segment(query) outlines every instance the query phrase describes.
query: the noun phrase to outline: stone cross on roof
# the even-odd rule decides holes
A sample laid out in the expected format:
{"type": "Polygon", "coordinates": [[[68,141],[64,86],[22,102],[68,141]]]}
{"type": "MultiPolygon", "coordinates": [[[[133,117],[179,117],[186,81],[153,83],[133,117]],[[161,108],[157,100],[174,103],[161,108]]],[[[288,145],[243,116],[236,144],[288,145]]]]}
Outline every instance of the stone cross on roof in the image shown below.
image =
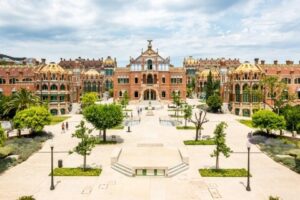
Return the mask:
{"type": "Polygon", "coordinates": [[[149,44],[148,45],[148,49],[152,49],[152,43],[151,45],[152,40],[147,40],[149,44]]]}

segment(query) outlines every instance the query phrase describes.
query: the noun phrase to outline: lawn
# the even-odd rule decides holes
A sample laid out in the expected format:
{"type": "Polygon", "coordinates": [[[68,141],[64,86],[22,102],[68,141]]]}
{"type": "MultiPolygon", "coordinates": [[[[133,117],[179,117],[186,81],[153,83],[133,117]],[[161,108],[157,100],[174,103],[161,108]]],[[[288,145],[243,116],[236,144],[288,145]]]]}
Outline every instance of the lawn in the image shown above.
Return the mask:
{"type": "Polygon", "coordinates": [[[258,145],[262,151],[266,153],[268,155],[274,160],[284,165],[294,171],[300,174],[300,141],[299,139],[284,137],[286,136],[281,136],[269,134],[270,135],[260,132],[256,132],[252,138],[251,137],[251,142],[258,145]]]}
{"type": "Polygon", "coordinates": [[[64,121],[65,120],[71,117],[69,116],[51,116],[51,120],[50,125],[54,125],[64,121]]]}
{"type": "Polygon", "coordinates": [[[204,140],[197,140],[199,141],[192,140],[188,140],[184,141],[184,144],[187,145],[215,145],[215,141],[212,139],[206,139],[204,140]]]}
{"type": "Polygon", "coordinates": [[[247,170],[242,168],[243,169],[199,169],[199,172],[202,177],[247,177],[247,170]]]}
{"type": "Polygon", "coordinates": [[[120,130],[124,129],[124,125],[121,124],[116,126],[110,129],[114,130],[120,130]]]}
{"type": "Polygon", "coordinates": [[[44,133],[37,133],[25,137],[25,136],[18,138],[14,138],[8,139],[5,143],[4,147],[0,147],[0,173],[1,173],[8,169],[9,167],[14,166],[28,159],[33,153],[37,151],[42,147],[42,143],[46,141],[48,139],[52,138],[52,135],[44,133]],[[16,158],[6,157],[10,155],[17,155],[17,160],[16,158]]]}
{"type": "Polygon", "coordinates": [[[102,170],[101,169],[93,168],[87,168],[85,171],[81,168],[55,168],[53,174],[54,172],[54,176],[98,176],[100,175],[102,170]]]}
{"type": "Polygon", "coordinates": [[[194,130],[197,129],[193,126],[176,126],[176,129],[181,130],[194,130]]]}
{"type": "Polygon", "coordinates": [[[240,119],[236,120],[243,124],[251,128],[254,128],[252,124],[252,120],[249,120],[240,119]]]}

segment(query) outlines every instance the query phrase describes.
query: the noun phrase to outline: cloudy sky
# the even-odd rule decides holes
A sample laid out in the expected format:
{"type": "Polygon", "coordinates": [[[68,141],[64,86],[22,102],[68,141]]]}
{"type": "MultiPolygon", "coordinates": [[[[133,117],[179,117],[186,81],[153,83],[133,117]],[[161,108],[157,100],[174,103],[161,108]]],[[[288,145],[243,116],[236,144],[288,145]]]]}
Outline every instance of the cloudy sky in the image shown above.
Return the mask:
{"type": "Polygon", "coordinates": [[[87,58],[100,58],[109,55],[117,58],[119,66],[123,66],[127,64],[130,56],[135,57],[139,55],[142,48],[146,49],[148,39],[153,39],[153,48],[158,48],[161,55],[165,57],[170,56],[171,62],[177,66],[181,66],[184,57],[191,55],[198,58],[216,58],[220,57],[233,58],[239,58],[243,61],[248,60],[252,61],[256,56],[271,63],[275,58],[282,62],[289,59],[299,62],[300,58],[300,0],[153,0],[149,1],[135,0],[0,0],[0,53],[16,56],[22,56],[39,58],[43,57],[50,61],[59,61],[60,57],[68,59],[80,57],[87,58]]]}

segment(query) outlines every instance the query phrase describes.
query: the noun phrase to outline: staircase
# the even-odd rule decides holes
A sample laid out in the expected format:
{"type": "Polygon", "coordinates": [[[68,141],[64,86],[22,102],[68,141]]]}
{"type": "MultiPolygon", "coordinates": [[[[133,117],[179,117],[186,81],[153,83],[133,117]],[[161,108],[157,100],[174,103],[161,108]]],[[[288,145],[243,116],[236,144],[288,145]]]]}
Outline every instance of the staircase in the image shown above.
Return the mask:
{"type": "Polygon", "coordinates": [[[113,169],[127,176],[132,177],[134,176],[133,170],[130,168],[126,166],[116,162],[116,164],[115,162],[112,166],[112,170],[113,169]]]}
{"type": "Polygon", "coordinates": [[[181,164],[180,162],[180,164],[168,169],[167,175],[168,177],[172,177],[182,172],[188,170],[186,169],[190,169],[189,168],[188,164],[182,162],[181,164]]]}

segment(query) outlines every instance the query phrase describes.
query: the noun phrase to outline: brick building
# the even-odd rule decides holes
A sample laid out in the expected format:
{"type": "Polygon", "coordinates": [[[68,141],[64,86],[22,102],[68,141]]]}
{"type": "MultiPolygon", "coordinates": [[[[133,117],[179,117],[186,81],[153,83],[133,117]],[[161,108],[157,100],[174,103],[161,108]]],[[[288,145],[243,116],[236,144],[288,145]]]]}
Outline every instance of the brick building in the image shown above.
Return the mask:
{"type": "Polygon", "coordinates": [[[182,67],[174,67],[170,62],[170,58],[164,58],[159,55],[158,51],[154,51],[152,48],[151,40],[148,40],[148,46],[147,50],[143,52],[136,58],[131,58],[129,64],[125,67],[119,67],[115,69],[114,80],[114,99],[117,100],[124,95],[125,91],[129,94],[130,100],[172,100],[172,94],[176,93],[180,95],[181,99],[186,99],[186,78],[185,69],[182,67]]]}

